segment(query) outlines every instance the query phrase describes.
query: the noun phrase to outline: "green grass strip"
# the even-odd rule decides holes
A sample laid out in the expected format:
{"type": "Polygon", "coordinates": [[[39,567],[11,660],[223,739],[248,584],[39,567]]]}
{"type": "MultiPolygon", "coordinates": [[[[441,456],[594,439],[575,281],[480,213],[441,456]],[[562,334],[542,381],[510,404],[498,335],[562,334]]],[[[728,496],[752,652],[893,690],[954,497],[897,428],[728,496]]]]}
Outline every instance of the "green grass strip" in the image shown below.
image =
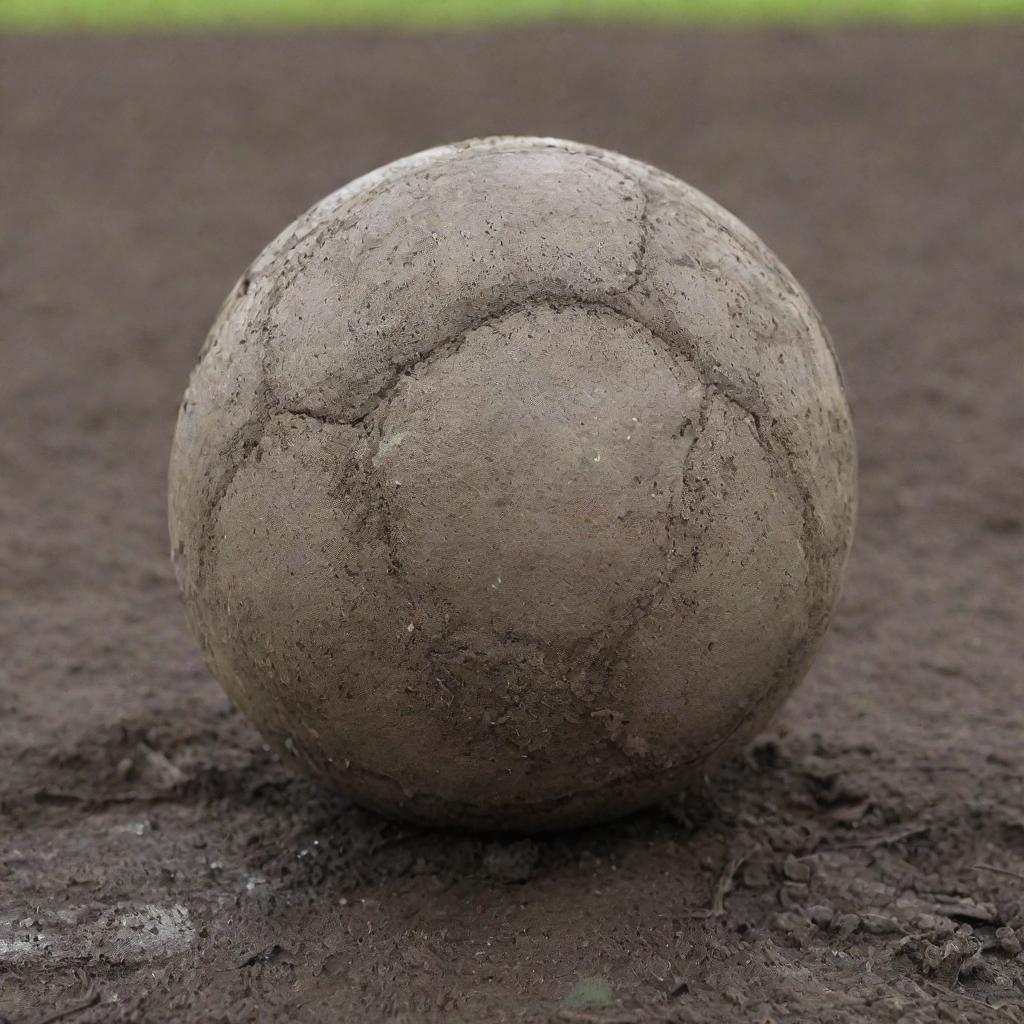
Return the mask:
{"type": "Polygon", "coordinates": [[[772,24],[899,23],[922,24],[1015,21],[1024,19],[1024,0],[0,0],[0,29],[101,29],[252,27],[296,27],[318,25],[373,25],[431,27],[513,24],[555,20],[594,22],[608,21],[674,24],[772,24]]]}

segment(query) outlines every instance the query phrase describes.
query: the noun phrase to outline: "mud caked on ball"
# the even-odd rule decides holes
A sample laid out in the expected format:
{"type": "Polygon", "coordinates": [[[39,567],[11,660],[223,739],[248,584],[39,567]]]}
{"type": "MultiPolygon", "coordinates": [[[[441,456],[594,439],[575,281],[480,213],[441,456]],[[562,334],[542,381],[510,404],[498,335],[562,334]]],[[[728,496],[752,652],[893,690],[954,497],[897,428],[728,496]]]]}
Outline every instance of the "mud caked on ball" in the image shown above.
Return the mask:
{"type": "Polygon", "coordinates": [[[612,817],[668,796],[761,727],[804,673],[831,614],[852,535],[856,461],[849,413],[826,333],[808,298],[777,258],[739,221],[702,194],[663,172],[610,152],[557,140],[502,138],[441,147],[386,166],[323,200],[268,247],[233,290],[210,334],[182,404],[171,460],[170,519],[173,558],[191,622],[215,677],[279,749],[359,803],[415,821],[507,830],[547,829],[612,817]]]}

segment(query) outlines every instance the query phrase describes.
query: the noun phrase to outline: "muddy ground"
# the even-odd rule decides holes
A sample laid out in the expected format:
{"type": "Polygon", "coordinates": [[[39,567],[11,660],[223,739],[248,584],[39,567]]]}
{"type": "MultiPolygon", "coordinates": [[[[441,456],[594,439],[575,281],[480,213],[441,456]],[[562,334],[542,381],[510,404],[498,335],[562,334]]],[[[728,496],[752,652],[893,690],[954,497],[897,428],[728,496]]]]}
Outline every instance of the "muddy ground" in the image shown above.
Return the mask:
{"type": "Polygon", "coordinates": [[[1024,32],[672,33],[606,30],[494,34],[0,41],[0,1015],[12,1024],[36,1024],[66,1010],[74,1022],[345,1021],[349,1022],[1024,1021],[1024,601],[1024,402],[1024,32]],[[516,842],[415,831],[353,808],[282,769],[209,677],[185,628],[167,557],[164,473],[177,402],[209,321],[242,268],[280,227],[325,192],[383,161],[438,142],[500,132],[562,135],[619,149],[680,174],[738,212],[781,254],[813,294],[836,338],[858,424],[863,512],[845,596],[827,649],[777,725],[694,796],[604,828],[516,842]]]}

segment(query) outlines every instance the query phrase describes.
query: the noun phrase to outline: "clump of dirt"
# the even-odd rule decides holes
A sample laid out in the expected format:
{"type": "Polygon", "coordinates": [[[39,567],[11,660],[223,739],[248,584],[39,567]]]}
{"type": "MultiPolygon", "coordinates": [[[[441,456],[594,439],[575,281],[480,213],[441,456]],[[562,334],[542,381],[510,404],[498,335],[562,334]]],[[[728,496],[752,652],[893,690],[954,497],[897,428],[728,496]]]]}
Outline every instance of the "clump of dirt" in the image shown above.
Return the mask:
{"type": "Polygon", "coordinates": [[[1024,317],[1017,188],[1024,171],[1018,32],[661,34],[618,30],[497,35],[0,40],[3,189],[1,237],[0,512],[0,1013],[15,1024],[36,1024],[58,1012],[77,1024],[243,1021],[478,1022],[1021,1021],[1024,992],[1024,844],[1020,579],[1024,577],[1019,326],[1024,317]],[[677,172],[743,215],[805,283],[834,334],[859,430],[862,518],[846,588],[826,650],[774,730],[712,776],[697,793],[608,826],[521,841],[408,828],[355,808],[286,770],[209,677],[187,632],[167,557],[164,472],[180,387],[226,285],[266,237],[338,181],[435,142],[495,129],[591,139],[677,172]]]}

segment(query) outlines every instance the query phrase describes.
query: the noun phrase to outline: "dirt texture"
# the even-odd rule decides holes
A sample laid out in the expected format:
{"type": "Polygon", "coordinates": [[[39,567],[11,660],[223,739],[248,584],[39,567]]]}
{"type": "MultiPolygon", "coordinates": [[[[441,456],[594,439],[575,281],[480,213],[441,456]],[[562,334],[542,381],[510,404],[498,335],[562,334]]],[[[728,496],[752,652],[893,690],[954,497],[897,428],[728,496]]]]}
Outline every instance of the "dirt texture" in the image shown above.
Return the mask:
{"type": "Polygon", "coordinates": [[[619,154],[562,140],[506,137],[448,145],[396,161],[325,198],[280,235],[246,271],[220,311],[181,405],[170,463],[170,539],[175,571],[209,668],[280,754],[359,803],[417,823],[520,832],[592,824],[666,799],[757,732],[804,674],[833,611],[853,532],[856,462],[850,416],[826,333],[808,297],[760,240],[725,210],[677,179],[619,154]]]}
{"type": "Polygon", "coordinates": [[[0,1014],[15,1024],[202,1021],[513,1022],[1024,1021],[1024,736],[1021,325],[1024,321],[1024,36],[1018,31],[679,34],[610,30],[494,34],[0,41],[0,567],[0,1014]],[[843,599],[824,651],[772,730],[709,779],[701,793],[606,826],[530,840],[471,837],[399,826],[354,807],[285,769],[210,677],[187,630],[167,553],[166,462],[181,389],[222,296],[269,236],[334,187],[392,159],[446,140],[503,133],[581,138],[663,167],[717,198],[766,239],[813,296],[835,339],[858,429],[861,518],[843,599]]]}

